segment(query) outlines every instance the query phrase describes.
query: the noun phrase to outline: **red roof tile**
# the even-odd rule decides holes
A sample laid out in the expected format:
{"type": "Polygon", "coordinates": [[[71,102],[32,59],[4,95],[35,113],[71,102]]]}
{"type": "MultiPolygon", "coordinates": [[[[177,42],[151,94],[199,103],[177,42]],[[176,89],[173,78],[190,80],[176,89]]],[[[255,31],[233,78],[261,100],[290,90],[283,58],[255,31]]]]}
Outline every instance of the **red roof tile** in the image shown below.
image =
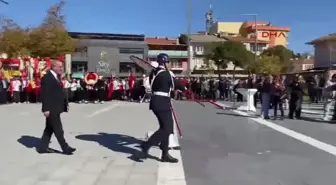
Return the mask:
{"type": "Polygon", "coordinates": [[[316,44],[325,42],[330,41],[336,41],[336,33],[331,33],[333,34],[330,34],[326,36],[321,37],[307,43],[306,44],[314,45],[316,44]]]}
{"type": "Polygon", "coordinates": [[[176,38],[169,38],[165,37],[167,38],[153,37],[147,37],[146,39],[145,37],[146,42],[150,45],[178,45],[178,39],[176,38]]]}
{"type": "Polygon", "coordinates": [[[290,27],[275,26],[268,22],[263,21],[259,21],[255,22],[253,21],[249,21],[244,23],[244,27],[248,29],[255,30],[256,28],[257,27],[258,30],[273,31],[285,31],[289,32],[290,31],[290,27]],[[254,25],[258,25],[256,26],[254,25]]]}
{"type": "MultiPolygon", "coordinates": [[[[254,38],[250,38],[239,36],[235,36],[237,37],[227,37],[228,39],[239,42],[246,43],[255,43],[256,40],[254,38]]],[[[269,44],[269,41],[262,40],[258,40],[257,43],[260,43],[269,44]]]]}

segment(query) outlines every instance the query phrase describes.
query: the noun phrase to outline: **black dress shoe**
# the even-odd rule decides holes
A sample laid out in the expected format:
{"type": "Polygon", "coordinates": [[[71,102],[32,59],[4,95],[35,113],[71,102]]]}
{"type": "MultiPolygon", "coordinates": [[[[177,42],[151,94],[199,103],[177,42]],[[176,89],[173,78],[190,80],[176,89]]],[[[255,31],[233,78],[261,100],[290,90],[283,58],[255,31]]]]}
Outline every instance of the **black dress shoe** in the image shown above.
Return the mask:
{"type": "Polygon", "coordinates": [[[150,146],[149,148],[146,142],[143,142],[140,146],[141,150],[143,153],[144,155],[145,153],[145,157],[147,157],[149,150],[150,146]]]}
{"type": "Polygon", "coordinates": [[[36,149],[36,151],[40,154],[53,153],[55,153],[55,151],[49,148],[45,149],[36,149]]]}
{"type": "Polygon", "coordinates": [[[63,154],[68,155],[72,155],[74,151],[75,153],[76,149],[71,147],[69,147],[63,150],[63,154]]]}
{"type": "Polygon", "coordinates": [[[178,159],[177,159],[173,157],[168,154],[164,154],[163,156],[162,154],[161,161],[161,162],[176,163],[178,163],[178,159]]]}

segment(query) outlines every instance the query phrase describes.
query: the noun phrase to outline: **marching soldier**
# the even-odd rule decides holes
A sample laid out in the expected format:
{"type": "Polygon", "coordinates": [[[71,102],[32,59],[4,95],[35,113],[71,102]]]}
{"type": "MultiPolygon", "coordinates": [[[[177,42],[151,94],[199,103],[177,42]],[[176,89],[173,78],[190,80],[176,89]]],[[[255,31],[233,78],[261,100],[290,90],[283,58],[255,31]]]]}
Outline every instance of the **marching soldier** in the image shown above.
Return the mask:
{"type": "Polygon", "coordinates": [[[172,114],[170,93],[172,89],[177,88],[184,92],[185,89],[181,82],[174,79],[172,72],[168,69],[167,65],[169,62],[169,58],[167,54],[162,53],[157,56],[157,63],[160,65],[152,71],[150,75],[150,80],[152,95],[150,103],[149,109],[153,111],[158,120],[160,126],[158,130],[145,142],[141,146],[142,151],[147,155],[150,148],[160,143],[160,149],[162,150],[161,161],[164,162],[177,163],[178,159],[174,158],[168,154],[169,146],[169,135],[173,133],[174,127],[174,122],[172,114]]]}

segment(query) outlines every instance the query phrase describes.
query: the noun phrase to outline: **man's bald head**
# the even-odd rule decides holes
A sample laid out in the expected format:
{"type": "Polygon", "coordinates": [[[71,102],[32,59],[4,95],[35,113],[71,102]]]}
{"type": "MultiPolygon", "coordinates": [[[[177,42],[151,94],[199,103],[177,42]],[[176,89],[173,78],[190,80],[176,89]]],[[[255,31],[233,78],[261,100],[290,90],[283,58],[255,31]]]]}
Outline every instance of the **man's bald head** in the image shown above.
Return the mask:
{"type": "Polygon", "coordinates": [[[63,72],[63,63],[60,61],[56,60],[52,60],[51,63],[51,70],[52,70],[58,74],[61,75],[63,72]]]}

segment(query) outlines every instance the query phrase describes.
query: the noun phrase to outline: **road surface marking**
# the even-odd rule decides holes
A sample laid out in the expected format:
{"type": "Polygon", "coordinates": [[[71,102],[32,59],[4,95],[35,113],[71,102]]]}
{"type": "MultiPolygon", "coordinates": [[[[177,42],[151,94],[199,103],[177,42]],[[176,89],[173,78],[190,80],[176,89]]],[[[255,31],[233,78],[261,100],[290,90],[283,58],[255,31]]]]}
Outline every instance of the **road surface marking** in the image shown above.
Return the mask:
{"type": "Polygon", "coordinates": [[[323,114],[323,110],[319,111],[315,111],[311,110],[303,109],[301,112],[309,114],[319,114],[319,115],[323,114]]]}
{"type": "Polygon", "coordinates": [[[179,150],[170,150],[170,152],[169,152],[171,155],[179,160],[179,162],[175,164],[171,163],[165,163],[159,162],[158,173],[157,181],[157,185],[187,185],[185,178],[184,168],[183,165],[181,153],[179,150]]]}
{"type": "MultiPolygon", "coordinates": [[[[182,158],[181,151],[179,150],[170,150],[170,152],[169,152],[172,156],[178,158],[179,162],[175,164],[169,163],[159,163],[158,168],[157,185],[187,185],[185,177],[185,175],[182,158]]],[[[180,144],[178,139],[178,135],[179,133],[176,124],[175,120],[174,119],[174,135],[175,145],[180,146],[180,144]]],[[[171,142],[171,138],[170,141],[168,142],[171,142]]]]}
{"type": "MultiPolygon", "coordinates": [[[[305,143],[324,151],[335,156],[336,156],[336,147],[332,145],[322,142],[313,138],[300,133],[294,131],[276,124],[268,121],[261,118],[248,118],[251,119],[262,125],[264,125],[272,129],[291,137],[305,143]]],[[[245,116],[249,116],[249,114],[248,113],[236,110],[234,110],[232,111],[236,113],[245,116]]]]}
{"type": "Polygon", "coordinates": [[[112,104],[104,108],[100,109],[99,109],[95,111],[91,114],[90,114],[85,117],[89,118],[93,117],[108,111],[117,107],[121,105],[117,103],[116,104],[112,104]]]}

